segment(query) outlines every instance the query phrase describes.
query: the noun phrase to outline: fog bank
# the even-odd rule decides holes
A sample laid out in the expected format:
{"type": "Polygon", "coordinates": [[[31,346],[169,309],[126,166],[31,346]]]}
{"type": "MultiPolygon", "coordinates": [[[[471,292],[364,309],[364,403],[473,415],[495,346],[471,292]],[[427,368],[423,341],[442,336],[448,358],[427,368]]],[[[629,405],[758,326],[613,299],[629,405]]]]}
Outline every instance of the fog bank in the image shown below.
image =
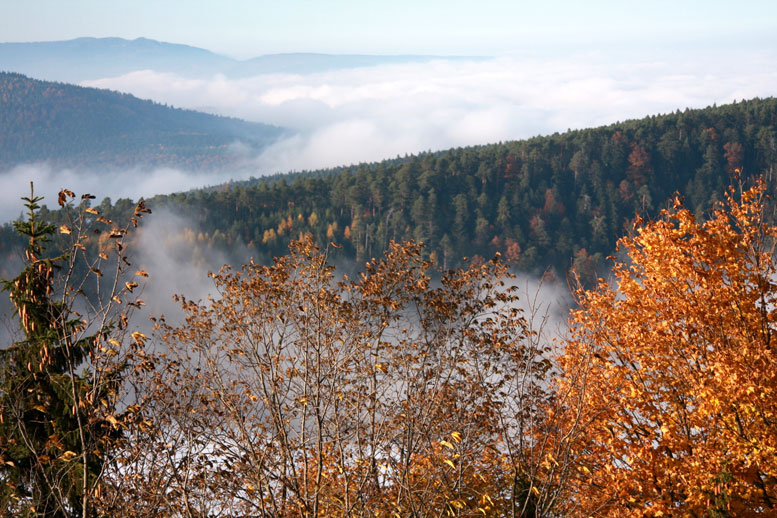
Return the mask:
{"type": "Polygon", "coordinates": [[[777,92],[777,72],[772,65],[776,56],[771,50],[743,55],[734,51],[672,53],[670,49],[660,54],[643,52],[626,55],[596,53],[533,55],[529,53],[486,60],[411,63],[339,70],[308,74],[269,74],[234,80],[223,76],[189,79],[148,70],[84,83],[89,86],[115,89],[161,102],[291,128],[294,135],[269,147],[251,162],[258,175],[304,169],[315,169],[391,158],[403,154],[532,137],[572,129],[592,127],[633,118],[761,96],[769,96],[777,92]]]}

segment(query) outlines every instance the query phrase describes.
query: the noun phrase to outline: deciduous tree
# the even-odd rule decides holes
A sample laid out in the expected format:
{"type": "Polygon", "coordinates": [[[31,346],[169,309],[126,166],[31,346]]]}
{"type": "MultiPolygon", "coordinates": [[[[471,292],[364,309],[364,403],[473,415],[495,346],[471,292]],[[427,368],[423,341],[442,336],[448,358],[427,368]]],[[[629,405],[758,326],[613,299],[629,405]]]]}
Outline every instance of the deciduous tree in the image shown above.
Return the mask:
{"type": "Polygon", "coordinates": [[[137,472],[145,500],[156,502],[160,515],[303,517],[334,516],[547,516],[560,505],[569,444],[558,434],[560,423],[547,415],[554,400],[547,378],[551,367],[547,347],[517,306],[517,294],[504,265],[498,259],[443,273],[438,285],[432,282],[431,262],[424,260],[420,244],[392,244],[383,259],[370,261],[357,279],[336,280],[326,255],[307,237],[294,244],[289,255],[277,258],[271,267],[252,263],[239,270],[225,269],[213,276],[219,295],[206,303],[180,300],[187,317],[181,326],[159,325],[172,364],[154,372],[161,411],[149,416],[156,432],[143,440],[146,454],[123,468],[125,473],[137,472]]]}
{"type": "Polygon", "coordinates": [[[628,258],[615,263],[613,283],[601,280],[596,289],[578,292],[580,307],[572,315],[574,334],[561,361],[569,376],[584,364],[587,371],[582,415],[586,432],[578,447],[581,454],[576,497],[582,516],[773,516],[777,503],[777,353],[775,349],[777,280],[774,251],[777,228],[765,221],[765,185],[761,182],[739,194],[733,187],[707,220],[700,223],[679,199],[656,221],[638,224],[635,234],[619,241],[628,258]]]}

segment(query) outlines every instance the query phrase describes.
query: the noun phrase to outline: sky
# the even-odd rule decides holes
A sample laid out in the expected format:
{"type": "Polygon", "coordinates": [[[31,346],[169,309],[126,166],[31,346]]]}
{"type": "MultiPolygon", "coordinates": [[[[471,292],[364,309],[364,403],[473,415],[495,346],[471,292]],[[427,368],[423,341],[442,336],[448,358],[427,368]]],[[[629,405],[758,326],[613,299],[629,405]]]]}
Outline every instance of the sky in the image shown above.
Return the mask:
{"type": "Polygon", "coordinates": [[[502,55],[539,47],[648,47],[749,44],[774,45],[777,23],[777,3],[770,0],[742,0],[735,2],[716,0],[619,0],[481,0],[477,1],[449,0],[221,0],[71,0],[26,0],[22,2],[5,0],[0,3],[0,41],[43,41],[69,39],[82,36],[135,38],[142,37],[196,46],[242,59],[268,53],[310,51],[330,53],[425,54],[502,55]]]}

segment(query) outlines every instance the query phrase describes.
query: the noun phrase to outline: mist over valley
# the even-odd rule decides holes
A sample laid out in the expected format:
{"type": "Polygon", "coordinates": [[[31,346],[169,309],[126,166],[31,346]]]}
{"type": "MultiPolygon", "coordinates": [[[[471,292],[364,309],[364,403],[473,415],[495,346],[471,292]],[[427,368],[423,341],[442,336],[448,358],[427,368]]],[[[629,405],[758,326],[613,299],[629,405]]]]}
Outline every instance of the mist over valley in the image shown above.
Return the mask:
{"type": "Polygon", "coordinates": [[[762,0],[617,2],[412,1],[164,2],[33,2],[0,2],[0,430],[0,516],[168,518],[362,518],[415,516],[568,518],[640,516],[772,516],[777,508],[777,348],[777,67],[777,3],[762,0]]]}
{"type": "MultiPolygon", "coordinates": [[[[2,108],[13,112],[4,125],[3,152],[0,161],[4,222],[15,216],[13,188],[22,177],[36,180],[49,199],[65,185],[115,199],[144,197],[293,171],[326,169],[451,148],[503,142],[612,123],[616,121],[770,95],[776,80],[770,48],[737,59],[737,48],[711,56],[696,49],[680,54],[664,51],[623,53],[586,51],[570,54],[539,50],[498,57],[395,56],[284,54],[237,60],[194,47],[144,39],[84,38],[69,41],[0,44],[0,68],[30,74],[40,80],[70,79],[86,86],[132,94],[139,99],[61,85],[38,86],[25,97],[6,98],[2,108]],[[80,92],[82,105],[63,99],[56,112],[30,113],[31,107],[44,105],[39,97],[46,88],[52,92],[80,92]],[[271,63],[241,74],[230,73],[229,63],[271,63]],[[200,110],[222,117],[210,119],[185,110],[200,110]],[[122,102],[131,104],[135,114],[128,118],[122,102]],[[148,98],[163,107],[139,100],[148,98]],[[715,65],[726,61],[725,70],[715,65]]],[[[56,99],[48,98],[49,107],[57,106],[56,99]]]]}
{"type": "MultiPolygon", "coordinates": [[[[539,272],[551,266],[561,280],[574,262],[601,265],[635,211],[654,213],[673,191],[691,192],[694,174],[703,164],[704,140],[693,133],[694,158],[686,152],[683,165],[677,155],[655,146],[677,132],[684,139],[678,114],[669,117],[670,133],[641,138],[625,120],[674,112],[771,94],[777,75],[767,64],[772,57],[770,48],[735,61],[733,48],[725,71],[713,66],[727,55],[708,56],[701,51],[634,53],[580,51],[570,55],[544,49],[497,57],[478,56],[277,54],[238,61],[200,48],[145,39],[83,38],[68,41],[0,44],[0,67],[36,75],[37,80],[14,72],[0,75],[5,122],[0,141],[0,216],[5,222],[20,215],[18,186],[34,181],[39,192],[51,201],[62,187],[114,200],[146,198],[179,220],[167,226],[171,239],[183,229],[200,239],[199,250],[246,247],[242,259],[283,254],[289,239],[301,231],[312,231],[322,243],[345,240],[344,257],[363,261],[381,251],[391,239],[421,238],[444,265],[457,264],[456,256],[512,252],[518,268],[539,272]],[[647,151],[645,170],[676,178],[665,185],[622,184],[636,146],[647,151]],[[618,191],[617,211],[605,211],[611,195],[592,191],[581,171],[602,169],[618,191]],[[380,189],[371,196],[337,195],[335,175],[352,176],[354,193],[380,189]],[[602,141],[625,131],[620,159],[608,156],[602,141]],[[524,161],[529,149],[545,149],[549,141],[560,150],[539,152],[546,165],[524,161]],[[411,173],[406,202],[393,187],[405,170],[411,173]],[[276,181],[288,172],[303,173],[285,180],[302,198],[277,190],[276,181]],[[584,131],[600,143],[589,145],[573,130],[609,125],[609,129],[584,131]],[[256,188],[268,174],[270,198],[257,197],[256,188]],[[447,185],[424,179],[430,167],[447,179],[447,185]],[[574,187],[559,176],[565,169],[576,178],[574,187]],[[168,194],[203,188],[207,191],[166,198],[168,194]],[[522,168],[520,183],[510,179],[513,167],[522,168]],[[434,222],[424,230],[414,228],[423,220],[434,222]],[[49,81],[76,80],[79,86],[49,81]],[[562,209],[553,209],[549,191],[562,209]],[[302,187],[308,175],[317,183],[302,187]],[[320,223],[307,224],[313,213],[320,223]],[[444,222],[458,220],[455,230],[444,222]],[[358,221],[359,210],[370,214],[358,221]]],[[[716,143],[719,162],[715,175],[726,172],[723,144],[746,144],[740,129],[716,143]]],[[[712,191],[704,191],[693,198],[701,211],[712,191]]],[[[759,168],[767,164],[752,152],[742,155],[759,168]]],[[[716,189],[708,177],[696,189],[716,189]]],[[[651,121],[636,123],[650,132],[651,121]]]]}

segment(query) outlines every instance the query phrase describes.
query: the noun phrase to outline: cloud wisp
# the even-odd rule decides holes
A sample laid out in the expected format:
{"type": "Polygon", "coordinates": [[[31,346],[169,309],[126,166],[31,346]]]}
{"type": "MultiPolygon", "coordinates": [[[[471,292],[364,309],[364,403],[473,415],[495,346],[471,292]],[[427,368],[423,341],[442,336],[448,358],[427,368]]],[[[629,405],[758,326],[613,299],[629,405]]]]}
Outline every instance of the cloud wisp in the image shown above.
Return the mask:
{"type": "Polygon", "coordinates": [[[777,89],[777,72],[767,64],[775,57],[766,52],[749,54],[746,58],[736,54],[648,55],[618,59],[594,53],[570,57],[515,56],[475,61],[436,61],[339,70],[305,75],[273,74],[233,80],[222,76],[192,79],[151,71],[138,71],[123,76],[90,81],[88,86],[116,89],[170,104],[277,125],[293,130],[293,134],[266,149],[252,164],[258,175],[294,170],[323,168],[389,158],[407,153],[489,143],[600,125],[688,107],[695,108],[747,98],[772,95],[777,89]]]}
{"type": "Polygon", "coordinates": [[[120,198],[128,198],[133,200],[158,194],[184,191],[199,187],[227,182],[233,175],[229,172],[222,171],[193,173],[171,168],[118,170],[108,171],[66,169],[62,170],[54,168],[45,163],[20,165],[0,174],[0,224],[18,218],[23,210],[23,203],[20,198],[29,194],[29,182],[33,181],[36,195],[44,196],[44,203],[51,209],[56,208],[57,193],[64,187],[80,194],[89,193],[96,195],[98,204],[104,197],[110,197],[114,201],[120,198]]]}

